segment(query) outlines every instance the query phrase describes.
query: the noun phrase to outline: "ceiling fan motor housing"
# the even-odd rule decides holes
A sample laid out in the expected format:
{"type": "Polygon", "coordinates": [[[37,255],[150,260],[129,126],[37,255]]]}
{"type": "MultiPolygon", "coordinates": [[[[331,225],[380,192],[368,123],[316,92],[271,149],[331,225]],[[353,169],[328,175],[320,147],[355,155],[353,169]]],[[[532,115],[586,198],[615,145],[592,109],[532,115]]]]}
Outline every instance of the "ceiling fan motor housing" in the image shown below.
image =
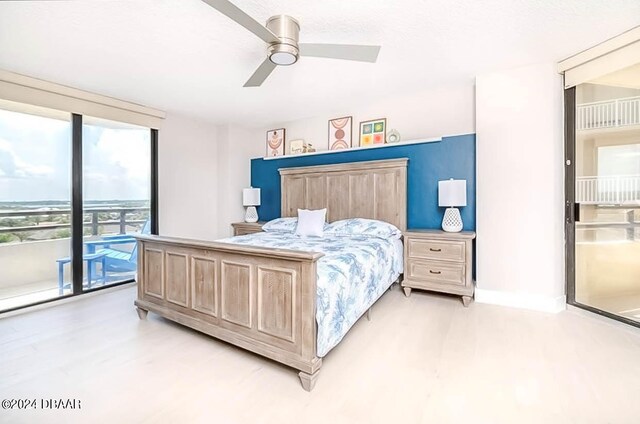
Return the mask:
{"type": "Polygon", "coordinates": [[[292,65],[298,60],[299,56],[298,40],[300,27],[298,21],[287,15],[277,15],[268,19],[266,23],[266,27],[277,36],[280,42],[271,44],[268,49],[268,57],[275,65],[292,65]]]}

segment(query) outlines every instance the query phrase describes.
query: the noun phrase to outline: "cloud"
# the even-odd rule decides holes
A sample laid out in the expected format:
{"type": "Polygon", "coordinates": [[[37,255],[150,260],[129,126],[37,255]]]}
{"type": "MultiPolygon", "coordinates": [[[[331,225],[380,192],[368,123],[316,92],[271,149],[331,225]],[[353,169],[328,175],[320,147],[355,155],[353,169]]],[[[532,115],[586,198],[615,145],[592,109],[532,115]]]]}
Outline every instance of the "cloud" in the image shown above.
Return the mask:
{"type": "Polygon", "coordinates": [[[0,178],[7,179],[14,179],[35,178],[51,176],[54,172],[53,168],[48,166],[31,164],[21,159],[14,151],[11,143],[3,139],[0,139],[0,178]]]}

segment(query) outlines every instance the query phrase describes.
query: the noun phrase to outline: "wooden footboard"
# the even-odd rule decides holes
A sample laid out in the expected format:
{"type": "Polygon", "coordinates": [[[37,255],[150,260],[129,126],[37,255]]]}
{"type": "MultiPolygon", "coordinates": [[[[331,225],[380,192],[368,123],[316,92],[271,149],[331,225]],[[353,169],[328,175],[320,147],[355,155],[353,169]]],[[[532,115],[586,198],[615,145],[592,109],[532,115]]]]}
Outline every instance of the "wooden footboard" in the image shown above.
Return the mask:
{"type": "Polygon", "coordinates": [[[322,362],[316,355],[316,262],[324,254],[280,249],[264,248],[154,236],[138,236],[138,295],[135,303],[142,319],[149,310],[166,318],[299,370],[303,387],[307,390],[312,389],[322,362]]]}

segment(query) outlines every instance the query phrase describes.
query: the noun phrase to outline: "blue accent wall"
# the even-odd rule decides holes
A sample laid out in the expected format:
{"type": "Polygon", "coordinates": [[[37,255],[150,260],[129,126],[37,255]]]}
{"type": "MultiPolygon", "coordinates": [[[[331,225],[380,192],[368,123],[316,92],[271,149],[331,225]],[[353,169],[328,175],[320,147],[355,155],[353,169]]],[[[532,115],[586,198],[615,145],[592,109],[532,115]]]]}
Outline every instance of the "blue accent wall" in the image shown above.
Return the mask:
{"type": "Polygon", "coordinates": [[[251,160],[251,186],[261,188],[261,205],[258,209],[260,219],[266,221],[279,217],[281,200],[279,168],[321,165],[374,160],[401,158],[405,157],[409,158],[407,187],[408,193],[408,229],[417,228],[440,229],[444,210],[438,206],[438,181],[451,178],[467,180],[467,207],[460,208],[465,230],[475,230],[476,220],[476,155],[475,134],[458,136],[443,137],[441,142],[409,144],[370,149],[366,148],[322,155],[315,155],[266,160],[259,158],[251,160]]]}

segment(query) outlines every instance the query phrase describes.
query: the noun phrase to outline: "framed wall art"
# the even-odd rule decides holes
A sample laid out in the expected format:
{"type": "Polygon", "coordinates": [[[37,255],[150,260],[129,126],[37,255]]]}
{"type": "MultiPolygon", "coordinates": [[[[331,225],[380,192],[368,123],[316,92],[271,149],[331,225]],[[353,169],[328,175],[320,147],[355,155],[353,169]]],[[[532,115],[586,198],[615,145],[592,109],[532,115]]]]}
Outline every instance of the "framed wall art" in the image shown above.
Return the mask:
{"type": "Polygon", "coordinates": [[[301,154],[305,152],[305,148],[306,144],[304,140],[302,139],[297,139],[295,140],[291,140],[289,144],[290,144],[290,154],[301,154]]]}
{"type": "Polygon", "coordinates": [[[275,129],[267,131],[266,138],[266,157],[270,157],[283,156],[285,151],[285,128],[275,129]]]}
{"type": "Polygon", "coordinates": [[[352,147],[352,116],[337,118],[328,121],[328,144],[329,150],[338,150],[347,149],[352,147]]]}
{"type": "Polygon", "coordinates": [[[386,118],[360,122],[359,139],[359,145],[363,147],[381,144],[385,144],[386,126],[386,118]]]}

